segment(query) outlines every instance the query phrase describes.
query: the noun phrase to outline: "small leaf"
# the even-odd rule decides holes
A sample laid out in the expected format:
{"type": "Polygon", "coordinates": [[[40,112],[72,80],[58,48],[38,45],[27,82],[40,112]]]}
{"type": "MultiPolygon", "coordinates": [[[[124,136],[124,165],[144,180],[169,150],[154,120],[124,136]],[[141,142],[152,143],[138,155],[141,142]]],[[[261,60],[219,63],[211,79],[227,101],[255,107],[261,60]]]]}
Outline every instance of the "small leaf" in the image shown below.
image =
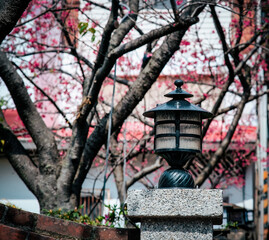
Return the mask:
{"type": "Polygon", "coordinates": [[[91,41],[94,42],[95,40],[95,35],[92,35],[91,41]]]}
{"type": "Polygon", "coordinates": [[[86,23],[80,22],[78,28],[79,26],[79,32],[80,34],[84,33],[84,35],[88,27],[88,23],[86,23]]]}
{"type": "Polygon", "coordinates": [[[95,34],[96,30],[93,28],[89,28],[88,31],[94,34],[95,34]]]}

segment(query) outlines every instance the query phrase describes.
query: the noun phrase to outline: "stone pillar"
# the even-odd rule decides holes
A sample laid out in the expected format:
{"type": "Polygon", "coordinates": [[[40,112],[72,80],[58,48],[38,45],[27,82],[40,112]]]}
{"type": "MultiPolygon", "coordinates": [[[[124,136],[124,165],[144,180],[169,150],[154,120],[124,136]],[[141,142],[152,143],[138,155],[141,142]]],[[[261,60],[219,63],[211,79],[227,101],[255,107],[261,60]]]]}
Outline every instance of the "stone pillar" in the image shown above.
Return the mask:
{"type": "Polygon", "coordinates": [[[128,217],[135,222],[141,222],[141,240],[213,240],[213,224],[222,224],[223,205],[222,190],[188,189],[171,188],[169,189],[137,190],[132,190],[128,192],[128,196],[126,201],[127,205],[128,217]]]}

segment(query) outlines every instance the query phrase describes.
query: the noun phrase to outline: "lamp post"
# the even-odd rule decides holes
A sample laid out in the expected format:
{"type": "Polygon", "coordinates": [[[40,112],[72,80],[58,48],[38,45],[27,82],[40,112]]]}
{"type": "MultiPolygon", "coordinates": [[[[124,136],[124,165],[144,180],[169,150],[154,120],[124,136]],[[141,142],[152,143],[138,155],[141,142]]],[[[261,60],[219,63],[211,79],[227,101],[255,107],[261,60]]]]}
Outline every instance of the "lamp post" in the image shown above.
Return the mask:
{"type": "Polygon", "coordinates": [[[213,117],[212,113],[190,103],[184,99],[193,96],[180,88],[184,84],[181,79],[175,81],[177,89],[165,95],[173,99],[144,113],[144,116],[154,118],[155,124],[155,132],[154,147],[155,153],[165,158],[171,168],[165,171],[161,176],[159,180],[158,189],[130,190],[126,201],[128,209],[128,215],[130,219],[136,222],[141,222],[141,240],[158,239],[172,239],[179,240],[193,239],[213,240],[213,224],[221,224],[223,211],[222,202],[222,190],[216,189],[194,189],[194,181],[189,173],[184,169],[184,165],[190,160],[195,157],[195,154],[201,152],[201,133],[202,119],[213,117]]]}
{"type": "Polygon", "coordinates": [[[162,174],[159,180],[158,188],[171,188],[175,187],[180,188],[195,188],[193,177],[183,167],[187,162],[195,157],[195,154],[201,152],[202,146],[201,131],[202,119],[213,117],[213,114],[185,100],[185,99],[194,96],[181,88],[184,82],[181,80],[176,80],[174,84],[178,87],[173,91],[163,96],[172,98],[173,99],[148,111],[143,114],[146,117],[154,118],[155,125],[154,126],[155,131],[154,148],[155,153],[166,159],[166,160],[171,167],[162,174]]]}

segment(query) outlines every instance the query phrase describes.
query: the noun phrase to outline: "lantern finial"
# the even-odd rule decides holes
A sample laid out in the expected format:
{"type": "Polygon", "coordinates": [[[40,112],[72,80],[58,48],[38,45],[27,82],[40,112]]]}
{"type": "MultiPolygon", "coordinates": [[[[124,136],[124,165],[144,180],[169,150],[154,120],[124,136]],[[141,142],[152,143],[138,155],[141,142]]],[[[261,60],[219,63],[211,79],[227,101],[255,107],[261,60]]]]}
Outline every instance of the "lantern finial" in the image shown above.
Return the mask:
{"type": "Polygon", "coordinates": [[[176,79],[178,80],[175,80],[174,84],[177,86],[178,90],[181,90],[181,88],[184,83],[184,81],[182,80],[176,79]]]}
{"type": "Polygon", "coordinates": [[[184,83],[184,81],[179,79],[176,79],[174,83],[177,88],[173,91],[169,93],[164,95],[164,96],[169,97],[175,99],[183,99],[193,97],[193,95],[185,91],[181,88],[184,83]]]}

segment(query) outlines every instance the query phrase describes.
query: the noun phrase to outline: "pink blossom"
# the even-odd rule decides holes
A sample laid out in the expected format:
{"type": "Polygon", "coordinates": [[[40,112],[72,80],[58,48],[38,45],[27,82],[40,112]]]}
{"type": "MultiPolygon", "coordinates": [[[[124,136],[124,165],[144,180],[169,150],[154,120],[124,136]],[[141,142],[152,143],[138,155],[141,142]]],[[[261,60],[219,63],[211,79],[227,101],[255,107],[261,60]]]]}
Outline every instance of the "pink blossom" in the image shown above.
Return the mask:
{"type": "Polygon", "coordinates": [[[181,43],[181,45],[186,46],[190,45],[190,42],[185,40],[182,40],[181,43]]]}

